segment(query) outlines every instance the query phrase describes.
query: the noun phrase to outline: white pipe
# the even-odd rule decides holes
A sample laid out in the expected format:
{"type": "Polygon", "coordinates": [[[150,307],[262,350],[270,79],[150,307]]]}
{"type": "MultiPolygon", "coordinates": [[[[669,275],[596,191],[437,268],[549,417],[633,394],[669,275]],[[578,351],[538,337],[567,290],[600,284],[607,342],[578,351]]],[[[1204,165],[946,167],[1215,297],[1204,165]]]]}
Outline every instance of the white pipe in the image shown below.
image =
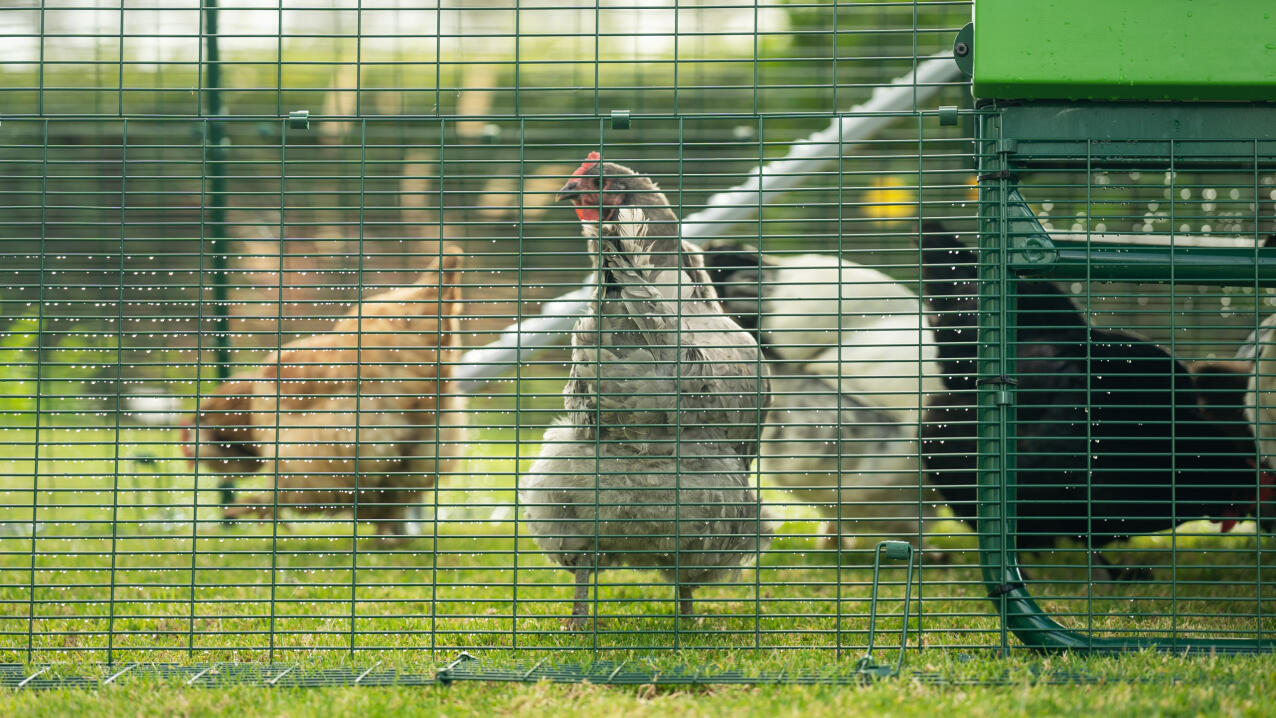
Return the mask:
{"type": "MultiPolygon", "coordinates": [[[[866,102],[854,107],[824,130],[794,144],[786,157],[768,163],[752,171],[747,180],[731,190],[713,195],[706,202],[706,208],[686,218],[681,225],[683,238],[694,242],[723,233],[729,226],[750,219],[762,204],[806,181],[810,175],[838,158],[842,151],[873,136],[898,118],[897,113],[919,107],[960,74],[955,62],[945,53],[920,62],[915,71],[877,88],[866,102]]],[[[589,287],[585,286],[560,297],[544,306],[541,315],[507,327],[497,339],[485,346],[468,351],[454,369],[454,391],[469,394],[569,331],[577,319],[588,310],[589,287]]]]}
{"type": "MultiPolygon", "coordinates": [[[[1099,233],[1080,231],[1059,231],[1051,230],[1046,233],[1052,240],[1108,244],[1195,247],[1243,247],[1254,248],[1256,239],[1250,235],[1213,235],[1163,234],[1135,234],[1099,233]]],[[[1262,247],[1263,239],[1259,238],[1258,243],[1262,247]]]]}
{"type": "Polygon", "coordinates": [[[584,285],[544,305],[540,316],[532,317],[506,328],[496,340],[484,346],[467,351],[462,355],[460,363],[453,370],[453,391],[468,394],[473,392],[490,380],[504,374],[506,370],[541,348],[549,345],[570,330],[578,318],[589,309],[588,298],[591,293],[592,272],[584,285]]]}

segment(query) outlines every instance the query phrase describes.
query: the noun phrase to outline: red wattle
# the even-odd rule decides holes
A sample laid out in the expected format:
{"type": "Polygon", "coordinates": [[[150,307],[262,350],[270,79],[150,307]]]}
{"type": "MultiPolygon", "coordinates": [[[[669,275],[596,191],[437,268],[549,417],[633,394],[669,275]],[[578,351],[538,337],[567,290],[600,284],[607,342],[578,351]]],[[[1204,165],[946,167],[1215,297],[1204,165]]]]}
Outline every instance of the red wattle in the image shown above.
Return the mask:
{"type": "Polygon", "coordinates": [[[1238,505],[1229,508],[1224,514],[1225,518],[1218,521],[1221,533],[1228,533],[1236,526],[1239,521],[1238,517],[1254,515],[1261,507],[1276,500],[1276,474],[1268,471],[1259,471],[1259,484],[1258,501],[1243,508],[1238,505]]]}

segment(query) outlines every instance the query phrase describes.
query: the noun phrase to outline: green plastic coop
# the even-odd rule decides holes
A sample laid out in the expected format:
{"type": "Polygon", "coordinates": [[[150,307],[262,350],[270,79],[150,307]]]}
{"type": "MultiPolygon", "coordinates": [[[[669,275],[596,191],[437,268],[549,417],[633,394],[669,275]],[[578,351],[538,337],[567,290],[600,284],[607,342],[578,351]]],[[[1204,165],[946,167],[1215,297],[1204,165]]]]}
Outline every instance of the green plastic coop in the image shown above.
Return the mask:
{"type": "Polygon", "coordinates": [[[959,63],[971,77],[975,102],[980,222],[979,451],[980,544],[984,578],[1005,630],[1032,648],[1119,651],[1152,647],[1180,651],[1271,651],[1274,643],[1260,628],[1251,638],[1107,637],[1067,626],[1047,611],[1027,588],[1015,546],[1014,351],[1016,277],[1027,276],[1058,282],[1103,281],[1257,287],[1276,287],[1276,251],[1262,249],[1256,233],[1252,247],[1211,246],[1207,243],[1090,242],[1088,235],[1069,242],[1053,238],[1029,203],[1040,201],[1024,183],[1041,172],[1082,171],[1088,179],[1109,168],[1162,172],[1225,171],[1257,174],[1276,166],[1276,6],[1268,0],[978,0],[972,25],[961,32],[954,49],[959,63]]]}

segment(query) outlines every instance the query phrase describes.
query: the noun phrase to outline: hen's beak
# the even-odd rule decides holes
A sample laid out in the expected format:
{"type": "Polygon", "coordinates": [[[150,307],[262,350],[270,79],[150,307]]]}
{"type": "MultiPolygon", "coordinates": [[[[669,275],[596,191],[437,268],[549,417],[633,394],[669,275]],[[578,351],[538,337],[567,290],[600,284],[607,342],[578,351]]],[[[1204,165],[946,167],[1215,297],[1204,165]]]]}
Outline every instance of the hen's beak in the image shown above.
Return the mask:
{"type": "Polygon", "coordinates": [[[555,196],[555,202],[559,202],[579,196],[582,192],[578,178],[572,178],[563,186],[555,196]]]}

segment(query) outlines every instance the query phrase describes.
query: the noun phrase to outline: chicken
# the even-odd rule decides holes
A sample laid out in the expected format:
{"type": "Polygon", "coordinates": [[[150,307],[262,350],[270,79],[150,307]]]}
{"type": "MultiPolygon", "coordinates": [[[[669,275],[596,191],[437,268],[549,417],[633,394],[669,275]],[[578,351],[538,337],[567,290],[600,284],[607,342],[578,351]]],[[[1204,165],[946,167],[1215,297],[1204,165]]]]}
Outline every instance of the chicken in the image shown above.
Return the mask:
{"type": "Polygon", "coordinates": [[[768,389],[757,343],[723,313],[696,248],[679,240],[679,220],[653,181],[591,153],[558,195],[573,200],[598,274],[590,314],[578,320],[572,333],[572,368],[564,392],[566,414],[545,432],[542,453],[521,480],[519,494],[530,532],[549,557],[575,575],[575,595],[569,627],[583,627],[591,575],[602,568],[621,565],[655,569],[676,586],[681,615],[692,616],[694,589],[725,578],[764,547],[765,525],[758,497],[751,485],[750,462],[755,458],[768,389]]]}
{"type": "MultiPolygon", "coordinates": [[[[1245,380],[1242,403],[1246,425],[1252,426],[1257,438],[1258,449],[1265,466],[1276,460],[1276,314],[1266,318],[1237,351],[1237,361],[1230,363],[1233,370],[1244,374],[1245,380]]],[[[1276,474],[1264,470],[1261,475],[1256,502],[1266,507],[1276,504],[1276,474]]],[[[1265,508],[1262,514],[1268,533],[1276,529],[1276,514],[1265,508]]],[[[1241,512],[1235,512],[1223,522],[1223,531],[1231,530],[1241,512]]],[[[1264,246],[1272,246],[1271,237],[1264,246]]]]}
{"type": "Polygon", "coordinates": [[[921,488],[917,427],[921,396],[940,391],[932,333],[925,325],[916,294],[877,270],[825,254],[759,255],[755,249],[731,239],[709,241],[704,248],[708,271],[729,315],[755,333],[770,367],[772,399],[764,429],[759,462],[762,475],[815,506],[827,520],[824,531],[835,547],[840,530],[844,546],[855,547],[855,535],[903,537],[920,547],[918,502],[924,518],[934,515],[934,491],[921,488]]]}
{"type": "Polygon", "coordinates": [[[1276,456],[1276,425],[1271,424],[1276,418],[1276,363],[1276,318],[1276,314],[1267,317],[1239,348],[1236,359],[1248,372],[1246,393],[1244,401],[1246,417],[1254,424],[1261,455],[1265,457],[1276,456]]]}
{"type": "Polygon", "coordinates": [[[373,521],[380,536],[401,535],[407,504],[416,501],[422,489],[432,487],[438,474],[461,448],[464,401],[449,388],[450,365],[458,356],[461,256],[449,245],[440,265],[421,274],[416,283],[369,297],[336,322],[330,331],[288,343],[263,359],[260,366],[231,378],[200,402],[194,426],[187,428],[186,454],[216,472],[241,474],[263,472],[274,476],[276,493],[242,499],[225,511],[228,518],[272,515],[274,506],[305,512],[328,512],[357,507],[357,519],[373,521]],[[198,429],[198,445],[191,443],[191,429],[198,429]]]}
{"type": "MultiPolygon", "coordinates": [[[[1215,372],[1192,373],[1162,349],[1124,331],[1091,328],[1071,300],[1046,281],[1016,281],[1019,310],[1015,343],[1017,358],[1014,380],[1017,486],[1011,511],[1017,516],[1015,535],[1018,549],[1029,551],[1051,548],[1061,538],[1074,539],[1095,550],[1138,534],[1169,529],[1190,520],[1252,514],[1256,497],[1255,443],[1239,421],[1238,392],[1215,390],[1219,383],[1235,385],[1235,378],[1215,372]]],[[[931,482],[938,486],[958,517],[973,525],[977,514],[975,372],[977,320],[976,254],[933,226],[923,238],[924,290],[938,344],[945,392],[930,399],[922,427],[924,464],[931,482]]],[[[1115,578],[1147,577],[1148,572],[1119,569],[1096,552],[1092,556],[1115,578]]]]}

